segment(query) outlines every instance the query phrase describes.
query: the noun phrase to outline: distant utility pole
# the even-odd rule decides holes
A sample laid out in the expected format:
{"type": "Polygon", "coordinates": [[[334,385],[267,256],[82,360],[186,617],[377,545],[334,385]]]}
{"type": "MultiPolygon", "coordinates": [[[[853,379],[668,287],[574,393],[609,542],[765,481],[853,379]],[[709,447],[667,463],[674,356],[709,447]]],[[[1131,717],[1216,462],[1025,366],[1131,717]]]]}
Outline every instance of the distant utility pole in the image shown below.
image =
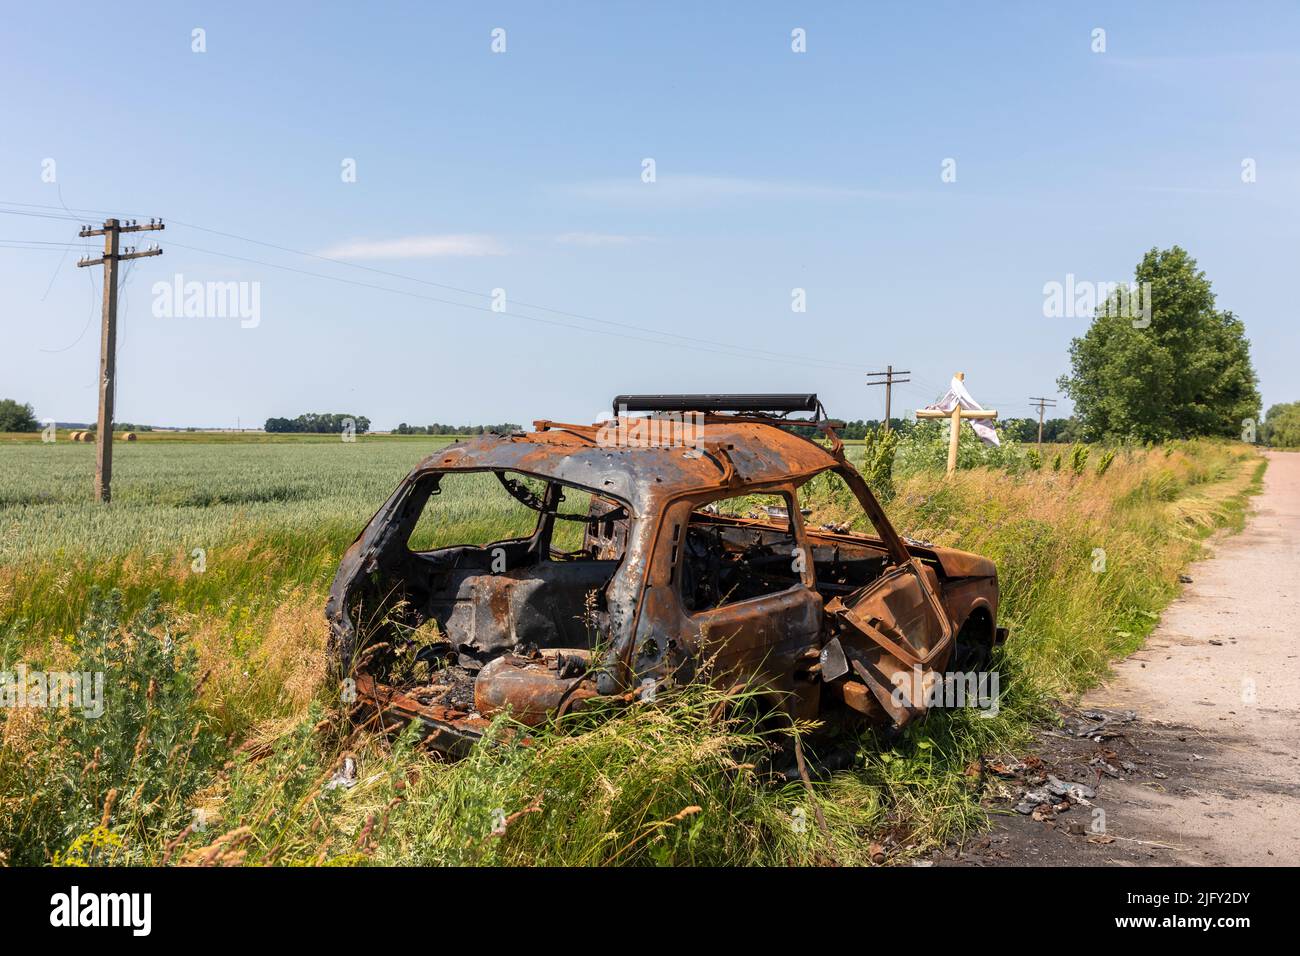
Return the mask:
{"type": "Polygon", "coordinates": [[[886,389],[885,396],[885,419],[884,428],[887,433],[890,429],[892,384],[910,382],[910,379],[898,378],[895,376],[910,375],[910,371],[893,372],[892,365],[887,365],[887,371],[867,373],[869,379],[876,376],[884,376],[880,379],[875,381],[868,381],[867,385],[884,385],[886,389]]]}
{"type": "Polygon", "coordinates": [[[161,255],[163,251],[157,246],[138,252],[132,246],[122,253],[119,248],[120,233],[161,230],[165,228],[162,222],[153,220],[143,226],[129,219],[124,226],[118,219],[107,219],[100,230],[85,226],[79,233],[80,237],[104,236],[105,242],[103,257],[95,259],[80,259],[78,268],[104,264],[104,285],[101,340],[95,486],[95,501],[107,504],[111,499],[112,440],[115,376],[116,324],[118,279],[118,263],[126,260],[161,255]]]}
{"type": "Polygon", "coordinates": [[[1031,403],[1038,408],[1039,414],[1038,439],[1037,444],[1041,447],[1043,435],[1044,412],[1045,408],[1056,406],[1056,402],[1042,397],[1031,397],[1031,403]]]}

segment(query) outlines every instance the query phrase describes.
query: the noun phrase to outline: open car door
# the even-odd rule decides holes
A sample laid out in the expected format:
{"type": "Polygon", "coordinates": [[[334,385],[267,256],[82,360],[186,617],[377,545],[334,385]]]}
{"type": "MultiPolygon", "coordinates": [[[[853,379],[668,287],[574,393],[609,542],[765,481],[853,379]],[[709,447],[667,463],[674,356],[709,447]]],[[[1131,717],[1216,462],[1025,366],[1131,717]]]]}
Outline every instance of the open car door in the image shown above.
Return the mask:
{"type": "Polygon", "coordinates": [[[895,563],[882,575],[854,593],[833,599],[826,606],[834,635],[824,655],[824,680],[839,672],[864,684],[870,696],[848,693],[845,700],[857,699],[856,709],[878,715],[877,706],[900,728],[925,712],[931,686],[938,678],[936,668],[946,663],[953,643],[953,625],[941,603],[939,582],[935,571],[911,555],[860,475],[850,467],[840,473],[859,500],[895,563]]]}

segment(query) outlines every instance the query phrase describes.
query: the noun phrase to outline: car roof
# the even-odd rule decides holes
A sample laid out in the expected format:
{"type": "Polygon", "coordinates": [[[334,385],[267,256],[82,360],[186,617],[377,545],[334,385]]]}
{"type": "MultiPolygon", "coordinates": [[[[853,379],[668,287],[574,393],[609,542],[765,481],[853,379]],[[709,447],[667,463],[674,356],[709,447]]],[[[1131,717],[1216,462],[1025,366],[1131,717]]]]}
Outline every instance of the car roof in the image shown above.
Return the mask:
{"type": "Polygon", "coordinates": [[[535,431],[503,435],[487,435],[453,443],[423,459],[416,473],[465,470],[508,470],[531,474],[603,493],[626,502],[639,514],[653,513],[664,500],[695,491],[717,490],[745,494],[745,486],[802,479],[841,463],[832,450],[770,423],[728,416],[706,416],[699,424],[688,415],[684,426],[679,418],[640,419],[624,418],[589,426],[538,421],[535,431]]]}

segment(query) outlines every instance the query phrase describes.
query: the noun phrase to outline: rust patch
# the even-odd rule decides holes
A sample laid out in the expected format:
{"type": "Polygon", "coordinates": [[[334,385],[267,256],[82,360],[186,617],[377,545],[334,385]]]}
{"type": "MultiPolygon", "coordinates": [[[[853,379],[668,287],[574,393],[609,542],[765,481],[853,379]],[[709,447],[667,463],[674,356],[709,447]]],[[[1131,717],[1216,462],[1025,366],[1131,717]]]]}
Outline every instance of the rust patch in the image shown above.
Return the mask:
{"type": "Polygon", "coordinates": [[[833,423],[824,418],[815,396],[638,396],[672,409],[647,420],[618,417],[588,425],[538,420],[532,432],[477,437],[436,452],[419,463],[366,526],[343,558],[328,600],[331,663],[339,675],[355,675],[359,697],[394,724],[420,720],[435,750],[463,754],[499,712],[534,726],[599,696],[628,700],[704,676],[719,686],[761,687],[775,711],[797,718],[904,723],[924,712],[911,701],[901,708],[892,694],[899,675],[918,667],[932,673],[953,662],[982,661],[1005,633],[996,626],[998,596],[995,566],[979,556],[902,540],[844,452],[833,423]],[[411,553],[405,544],[423,509],[436,506],[442,479],[464,473],[494,473],[515,499],[538,514],[537,528],[529,537],[411,553]],[[745,495],[781,495],[794,504],[802,484],[826,472],[840,476],[855,497],[875,534],[807,529],[796,507],[781,517],[718,515],[709,504],[745,495]],[[454,689],[440,693],[388,679],[407,633],[434,624],[441,643],[417,650],[438,675],[455,674],[454,689]],[[699,582],[701,575],[721,576],[716,606],[700,609],[683,596],[684,580],[699,582]],[[552,533],[561,520],[583,523],[582,548],[569,554],[552,548],[552,533]],[[558,507],[566,487],[592,495],[588,514],[563,514],[558,507]],[[817,411],[812,419],[785,418],[792,407],[817,411]],[[539,494],[508,475],[523,475],[546,488],[539,494]]]}

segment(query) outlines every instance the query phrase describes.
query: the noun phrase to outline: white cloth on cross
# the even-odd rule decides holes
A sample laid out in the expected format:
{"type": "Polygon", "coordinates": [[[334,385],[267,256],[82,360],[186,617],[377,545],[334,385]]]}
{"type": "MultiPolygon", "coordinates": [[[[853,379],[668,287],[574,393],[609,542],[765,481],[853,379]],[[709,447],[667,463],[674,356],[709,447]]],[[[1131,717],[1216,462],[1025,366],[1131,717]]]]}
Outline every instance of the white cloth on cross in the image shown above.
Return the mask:
{"type": "MultiPolygon", "coordinates": [[[[956,405],[968,410],[983,410],[981,405],[974,400],[960,379],[953,377],[948,390],[939,401],[928,406],[928,410],[951,412],[956,405]]],[[[978,437],[987,444],[998,446],[1000,442],[996,431],[987,420],[969,419],[969,423],[978,437]]]]}

